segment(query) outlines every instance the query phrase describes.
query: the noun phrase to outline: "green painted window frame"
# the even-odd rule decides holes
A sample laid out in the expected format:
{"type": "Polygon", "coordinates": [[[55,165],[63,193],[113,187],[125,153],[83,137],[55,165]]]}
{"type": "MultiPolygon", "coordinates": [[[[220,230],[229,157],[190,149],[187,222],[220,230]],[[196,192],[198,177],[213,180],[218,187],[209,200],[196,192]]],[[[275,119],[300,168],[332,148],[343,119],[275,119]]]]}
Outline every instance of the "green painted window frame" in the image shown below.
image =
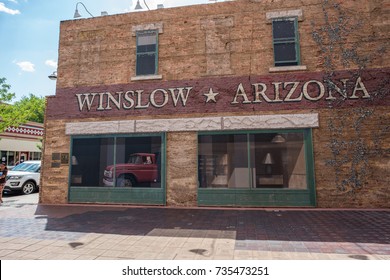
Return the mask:
{"type": "MultiPolygon", "coordinates": [[[[72,135],[70,141],[70,159],[73,155],[73,139],[80,139],[103,138],[114,138],[114,151],[116,150],[116,138],[131,137],[131,138],[142,137],[161,137],[161,187],[157,188],[144,188],[140,187],[126,188],[91,186],[72,186],[71,182],[72,168],[72,161],[69,162],[68,185],[68,202],[71,203],[121,203],[128,203],[121,200],[126,191],[140,195],[143,197],[148,196],[156,200],[149,202],[145,202],[142,198],[138,201],[129,202],[132,204],[141,204],[162,205],[166,205],[166,133],[139,133],[135,134],[112,134],[90,135],[72,135]],[[72,198],[72,190],[75,190],[79,193],[97,192],[97,197],[87,201],[72,198]],[[117,201],[105,200],[107,191],[112,197],[116,197],[117,201]]],[[[114,153],[114,162],[116,162],[116,151],[114,153]]]]}
{"type": "Polygon", "coordinates": [[[136,76],[158,75],[158,57],[159,47],[158,49],[159,43],[159,32],[160,31],[152,29],[154,30],[147,30],[137,31],[136,34],[136,76]],[[140,75],[140,70],[138,67],[138,59],[140,55],[144,55],[145,54],[150,54],[155,56],[155,68],[153,73],[141,74],[140,75]],[[156,37],[156,44],[155,51],[143,52],[138,52],[139,38],[140,36],[144,35],[148,35],[153,33],[156,37]]]}
{"type": "Polygon", "coordinates": [[[296,17],[285,17],[283,18],[276,18],[272,20],[272,34],[274,34],[274,27],[277,22],[292,21],[294,22],[294,37],[289,37],[275,39],[273,35],[273,38],[274,61],[274,66],[276,67],[289,66],[296,66],[301,64],[300,53],[300,44],[298,26],[298,18],[296,17]],[[278,60],[276,53],[275,46],[279,44],[285,44],[288,43],[294,43],[295,49],[295,53],[296,59],[294,60],[278,60]],[[285,64],[289,64],[290,65],[285,65],[285,64]]]}
{"type": "Polygon", "coordinates": [[[307,206],[311,207],[316,206],[316,195],[315,180],[312,129],[307,127],[306,129],[281,129],[259,130],[223,131],[216,131],[212,132],[206,131],[198,132],[198,136],[205,135],[238,134],[247,134],[248,143],[247,147],[248,157],[248,166],[250,166],[251,159],[250,152],[250,146],[249,135],[261,133],[303,133],[304,139],[304,152],[307,178],[306,179],[307,189],[291,189],[253,188],[251,169],[248,173],[250,178],[250,183],[247,189],[236,188],[234,189],[225,189],[201,188],[198,184],[198,204],[202,206],[267,206],[282,206],[303,207],[307,206]],[[255,200],[264,197],[278,197],[277,201],[257,201],[255,200]],[[239,198],[240,196],[246,198],[252,198],[251,202],[243,202],[239,198]]]}

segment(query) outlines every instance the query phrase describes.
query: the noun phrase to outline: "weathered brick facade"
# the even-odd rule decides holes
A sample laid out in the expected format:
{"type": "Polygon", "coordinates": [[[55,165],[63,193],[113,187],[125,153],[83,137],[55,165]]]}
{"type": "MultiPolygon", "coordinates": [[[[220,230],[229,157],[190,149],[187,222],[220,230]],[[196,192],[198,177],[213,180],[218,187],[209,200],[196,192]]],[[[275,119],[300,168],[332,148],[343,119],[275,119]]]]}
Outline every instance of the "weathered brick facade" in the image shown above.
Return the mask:
{"type": "MultiPolygon", "coordinates": [[[[68,203],[69,165],[52,166],[52,153],[70,153],[71,136],[65,132],[68,123],[134,121],[134,127],[143,120],[152,120],[157,123],[162,119],[183,119],[232,116],[249,116],[318,113],[319,124],[313,130],[316,203],[317,207],[346,208],[390,208],[390,115],[389,111],[390,67],[390,7],[387,1],[341,1],[305,0],[301,1],[263,0],[240,0],[231,2],[175,8],[66,21],[61,22],[57,88],[56,95],[48,98],[45,123],[45,138],[40,203],[68,203]],[[273,60],[272,25],[267,16],[271,12],[280,14],[300,10],[298,25],[302,68],[275,69],[273,60]],[[136,41],[134,29],[150,24],[163,26],[158,41],[159,54],[158,72],[162,79],[135,81],[136,41]],[[127,100],[128,111],[108,104],[106,100],[99,106],[98,99],[107,97],[103,93],[112,93],[134,91],[143,89],[144,94],[131,94],[134,104],[127,100]],[[96,93],[96,99],[90,111],[81,106],[77,94],[96,93]],[[177,94],[180,87],[186,93],[191,86],[191,95],[184,107],[179,100],[175,107],[171,89],[177,94]],[[206,103],[204,94],[212,87],[219,93],[217,102],[206,103]],[[343,85],[342,79],[347,79],[345,96],[337,92],[326,81],[331,80],[341,89],[343,85]],[[254,84],[260,84],[267,86],[267,91],[257,95],[254,84]],[[296,91],[287,98],[294,81],[297,85],[296,91]],[[137,109],[137,105],[149,104],[149,108],[137,109]],[[154,99],[149,99],[156,88],[154,99]]],[[[188,129],[183,131],[168,131],[166,142],[166,205],[171,206],[197,206],[197,132],[188,129]]],[[[97,131],[88,134],[105,132],[97,131]]]]}

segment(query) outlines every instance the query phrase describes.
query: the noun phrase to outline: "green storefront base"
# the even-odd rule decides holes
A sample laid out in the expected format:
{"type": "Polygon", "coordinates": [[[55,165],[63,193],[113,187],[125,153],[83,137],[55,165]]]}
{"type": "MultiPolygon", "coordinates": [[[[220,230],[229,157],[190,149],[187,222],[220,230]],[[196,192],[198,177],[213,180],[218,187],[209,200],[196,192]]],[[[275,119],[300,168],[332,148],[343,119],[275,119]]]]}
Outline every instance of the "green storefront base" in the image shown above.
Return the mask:
{"type": "MultiPolygon", "coordinates": [[[[316,207],[316,194],[314,172],[314,162],[312,138],[312,129],[299,129],[297,130],[274,130],[252,131],[246,132],[241,130],[241,133],[269,133],[273,132],[277,133],[302,132],[304,136],[304,143],[306,166],[306,172],[307,176],[306,181],[307,189],[278,189],[274,188],[264,189],[253,188],[233,189],[228,189],[198,188],[198,206],[222,206],[245,207],[316,207]]],[[[251,166],[251,157],[250,150],[248,147],[248,166],[251,166]]],[[[220,132],[216,133],[205,132],[198,135],[208,135],[221,134],[220,132]]],[[[248,174],[251,181],[252,177],[248,174]]],[[[236,133],[235,131],[230,133],[236,133]]]]}
{"type": "Polygon", "coordinates": [[[316,206],[315,195],[308,190],[281,190],[269,189],[261,190],[255,189],[247,190],[210,189],[199,189],[198,194],[198,206],[225,206],[248,207],[274,207],[272,206],[281,207],[312,207],[316,206]]]}
{"type": "Polygon", "coordinates": [[[122,204],[154,205],[165,205],[166,202],[165,197],[165,188],[158,189],[154,188],[115,188],[93,187],[70,187],[69,194],[69,203],[99,203],[122,204]]]}

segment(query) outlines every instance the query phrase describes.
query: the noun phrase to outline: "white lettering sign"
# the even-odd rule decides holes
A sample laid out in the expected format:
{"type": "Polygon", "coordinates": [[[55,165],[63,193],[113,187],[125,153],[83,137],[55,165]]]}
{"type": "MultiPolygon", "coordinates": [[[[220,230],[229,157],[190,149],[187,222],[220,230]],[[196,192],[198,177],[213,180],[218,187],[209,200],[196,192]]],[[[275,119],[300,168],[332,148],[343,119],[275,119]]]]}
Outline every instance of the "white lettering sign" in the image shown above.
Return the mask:
{"type": "Polygon", "coordinates": [[[326,80],[324,81],[315,80],[303,81],[273,82],[267,84],[263,82],[259,82],[246,85],[243,83],[239,83],[233,93],[222,93],[217,91],[211,87],[201,92],[193,93],[193,87],[162,88],[158,88],[148,92],[140,89],[116,92],[84,93],[80,93],[76,94],[79,111],[90,111],[94,110],[99,111],[141,109],[147,109],[151,107],[159,109],[163,108],[169,104],[174,107],[185,107],[189,106],[195,95],[205,97],[204,103],[217,103],[222,96],[226,99],[229,94],[231,95],[230,105],[245,104],[252,104],[300,102],[304,99],[312,102],[336,100],[337,98],[348,99],[366,99],[371,97],[361,77],[357,77],[355,81],[347,79],[341,79],[337,81],[326,80]]]}

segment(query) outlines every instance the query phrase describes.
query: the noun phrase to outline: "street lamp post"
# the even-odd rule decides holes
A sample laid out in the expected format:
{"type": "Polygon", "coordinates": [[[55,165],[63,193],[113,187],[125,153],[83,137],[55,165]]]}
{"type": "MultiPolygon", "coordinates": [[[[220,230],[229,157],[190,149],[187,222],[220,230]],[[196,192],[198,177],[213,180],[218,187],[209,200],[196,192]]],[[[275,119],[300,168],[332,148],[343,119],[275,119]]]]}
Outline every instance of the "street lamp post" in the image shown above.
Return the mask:
{"type": "MultiPolygon", "coordinates": [[[[136,10],[140,10],[143,9],[139,2],[139,0],[137,0],[137,3],[134,9],[136,10]]],[[[143,0],[144,3],[148,10],[150,10],[150,9],[147,4],[145,0],[143,0]]]]}
{"type": "Polygon", "coordinates": [[[54,72],[47,77],[51,80],[56,80],[57,78],[57,71],[52,71],[54,72]]]}
{"type": "Polygon", "coordinates": [[[94,17],[88,10],[85,5],[81,2],[77,2],[75,11],[74,16],[74,18],[80,18],[81,16],[81,15],[78,11],[78,5],[81,4],[91,17],[94,17]]]}

